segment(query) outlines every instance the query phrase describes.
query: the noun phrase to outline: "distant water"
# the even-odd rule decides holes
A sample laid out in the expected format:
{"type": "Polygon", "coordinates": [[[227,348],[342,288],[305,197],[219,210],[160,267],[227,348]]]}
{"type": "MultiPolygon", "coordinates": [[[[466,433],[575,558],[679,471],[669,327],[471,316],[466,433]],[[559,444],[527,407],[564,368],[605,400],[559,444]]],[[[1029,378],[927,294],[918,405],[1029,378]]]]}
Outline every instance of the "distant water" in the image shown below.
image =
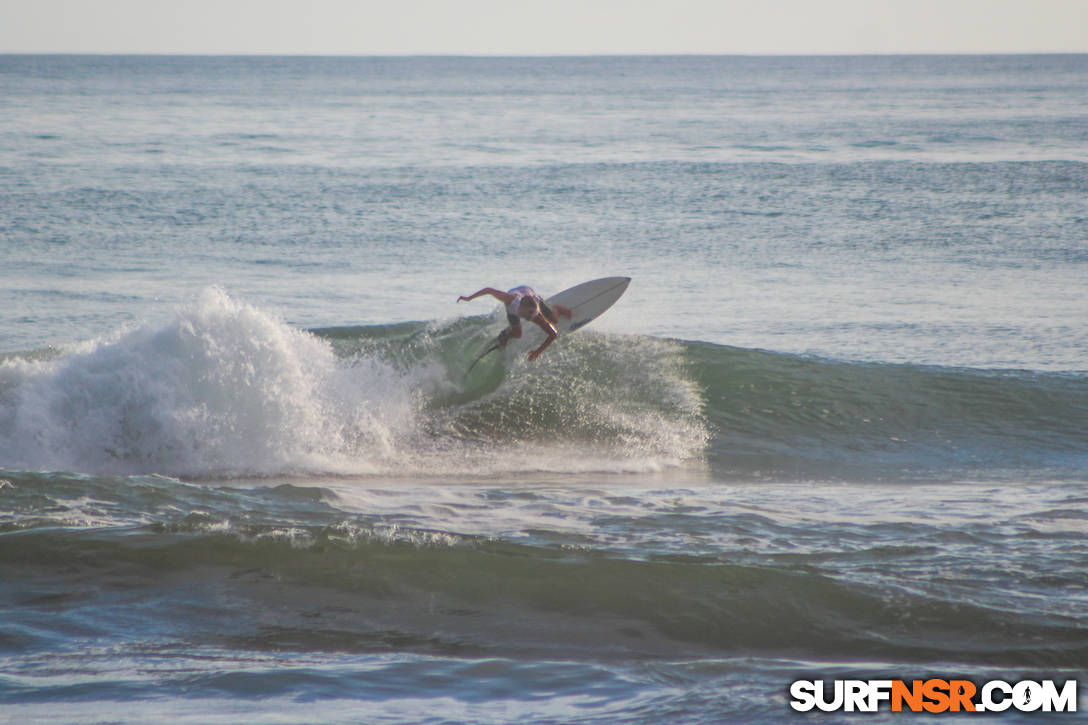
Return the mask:
{"type": "Polygon", "coordinates": [[[0,463],[0,712],[18,722],[760,722],[792,720],[787,687],[796,678],[1080,679],[1088,680],[1088,56],[729,58],[272,58],[0,56],[0,463]],[[630,274],[630,290],[603,318],[527,363],[528,339],[465,370],[504,322],[494,302],[454,300],[483,286],[530,284],[546,295],[589,278],[630,274]]]}

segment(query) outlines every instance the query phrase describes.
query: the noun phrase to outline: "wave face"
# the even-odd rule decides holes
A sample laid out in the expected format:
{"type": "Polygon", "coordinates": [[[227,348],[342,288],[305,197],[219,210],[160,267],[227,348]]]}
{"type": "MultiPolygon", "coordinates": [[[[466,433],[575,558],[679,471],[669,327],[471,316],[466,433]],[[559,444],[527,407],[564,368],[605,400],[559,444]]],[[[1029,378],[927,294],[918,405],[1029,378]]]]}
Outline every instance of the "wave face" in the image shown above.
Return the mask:
{"type": "Polygon", "coordinates": [[[1088,471],[1088,378],[1084,374],[981,370],[914,365],[841,362],[695,343],[687,346],[687,354],[706,399],[707,419],[715,434],[710,456],[718,469],[748,475],[759,469],[776,476],[920,477],[980,474],[1083,477],[1088,471]]]}
{"type": "Polygon", "coordinates": [[[450,321],[302,331],[212,288],[164,324],[146,326],[62,352],[8,357],[0,367],[0,447],[5,468],[127,474],[157,473],[196,477],[305,474],[494,475],[524,472],[637,472],[706,464],[719,476],[808,478],[938,476],[967,469],[1080,475],[1088,468],[1088,381],[1083,375],[980,371],[903,365],[845,363],[700,343],[585,332],[565,339],[535,365],[525,362],[531,339],[486,357],[466,375],[471,362],[502,323],[487,316],[450,321]]]}

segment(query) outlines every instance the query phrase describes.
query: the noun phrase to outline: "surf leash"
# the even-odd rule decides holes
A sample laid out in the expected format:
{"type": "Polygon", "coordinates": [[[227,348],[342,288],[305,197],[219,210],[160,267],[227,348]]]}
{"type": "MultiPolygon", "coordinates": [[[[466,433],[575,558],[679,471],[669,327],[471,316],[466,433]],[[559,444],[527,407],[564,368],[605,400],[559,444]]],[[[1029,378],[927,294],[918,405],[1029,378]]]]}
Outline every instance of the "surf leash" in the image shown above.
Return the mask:
{"type": "Polygon", "coordinates": [[[466,376],[470,373],[477,363],[492,352],[498,349],[502,346],[500,341],[496,341],[494,344],[476,358],[472,363],[466,372],[466,376]]]}

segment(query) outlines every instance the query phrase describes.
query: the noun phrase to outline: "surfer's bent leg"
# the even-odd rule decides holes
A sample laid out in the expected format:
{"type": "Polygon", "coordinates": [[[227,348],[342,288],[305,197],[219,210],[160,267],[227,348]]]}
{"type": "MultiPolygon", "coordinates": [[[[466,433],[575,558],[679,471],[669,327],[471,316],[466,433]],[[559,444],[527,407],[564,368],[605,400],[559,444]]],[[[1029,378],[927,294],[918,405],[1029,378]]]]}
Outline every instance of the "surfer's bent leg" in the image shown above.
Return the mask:
{"type": "Polygon", "coordinates": [[[505,347],[510,339],[519,339],[522,335],[522,331],[520,323],[519,324],[511,326],[501,331],[498,337],[498,343],[500,347],[505,347]]]}

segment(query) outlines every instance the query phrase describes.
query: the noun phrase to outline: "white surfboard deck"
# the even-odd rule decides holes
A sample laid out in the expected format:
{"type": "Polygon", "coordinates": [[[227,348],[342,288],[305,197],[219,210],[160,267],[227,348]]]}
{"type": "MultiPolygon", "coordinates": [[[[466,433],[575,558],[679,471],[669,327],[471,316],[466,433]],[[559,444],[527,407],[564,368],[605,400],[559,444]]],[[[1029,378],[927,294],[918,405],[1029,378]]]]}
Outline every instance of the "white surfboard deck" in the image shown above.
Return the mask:
{"type": "Polygon", "coordinates": [[[619,276],[602,278],[586,282],[567,289],[550,297],[545,301],[550,305],[558,305],[571,309],[571,318],[558,314],[559,321],[556,326],[557,332],[561,335],[572,332],[588,324],[605,312],[623,295],[631,281],[630,277],[619,276]]]}

